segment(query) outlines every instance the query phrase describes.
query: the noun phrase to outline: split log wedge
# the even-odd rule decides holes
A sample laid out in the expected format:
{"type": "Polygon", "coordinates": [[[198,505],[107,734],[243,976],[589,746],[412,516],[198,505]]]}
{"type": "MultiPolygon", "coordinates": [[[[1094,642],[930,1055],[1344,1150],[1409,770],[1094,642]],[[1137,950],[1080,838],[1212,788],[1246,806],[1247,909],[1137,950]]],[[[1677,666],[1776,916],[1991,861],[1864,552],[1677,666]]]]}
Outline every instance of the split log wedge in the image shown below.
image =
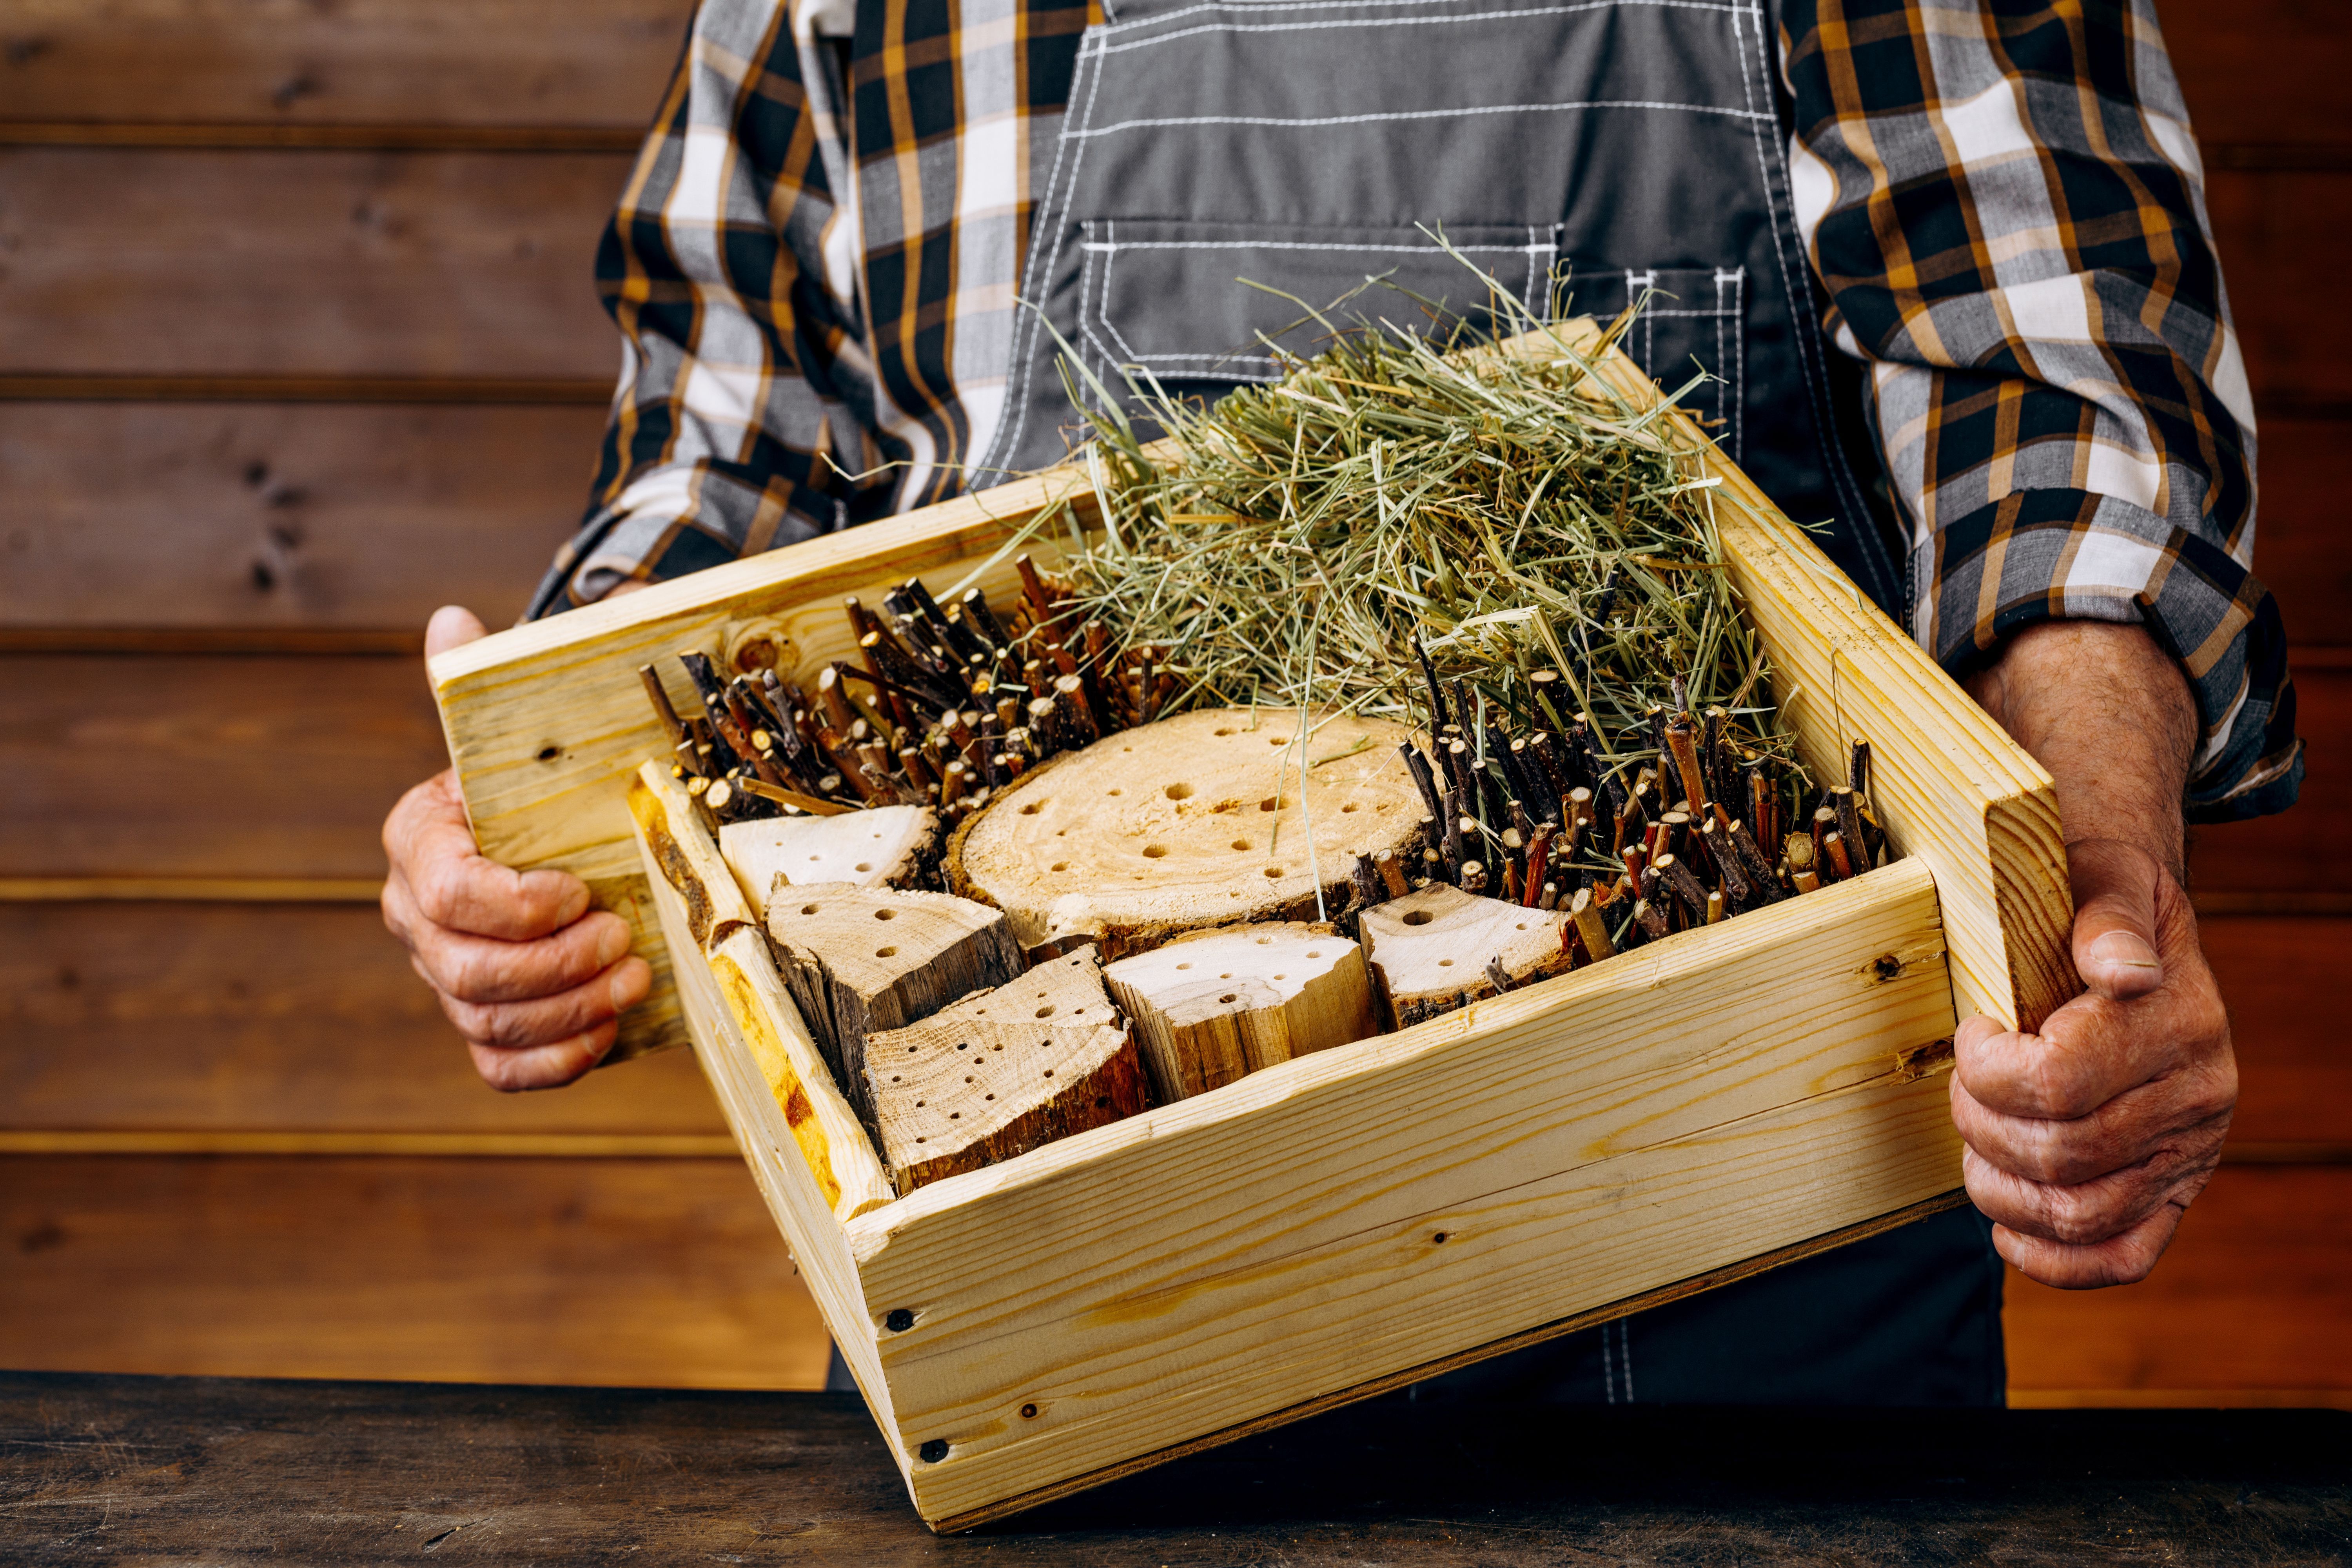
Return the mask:
{"type": "Polygon", "coordinates": [[[1281,1061],[1360,1039],[1380,1032],[1360,947],[1322,926],[1300,922],[1271,922],[1187,934],[1152,951],[1119,960],[1105,969],[1105,978],[1133,1026],[1159,1098],[1165,1102],[1197,1095],[1281,1061]]]}
{"type": "Polygon", "coordinates": [[[807,816],[729,823],[718,832],[721,852],[748,900],[764,916],[778,880],[796,886],[843,883],[862,887],[910,887],[926,880],[937,861],[940,847],[939,818],[928,806],[897,805],[825,816],[807,816]]]}
{"type": "Polygon", "coordinates": [[[865,1121],[876,1121],[864,1069],[869,1037],[921,1020],[973,991],[1002,984],[1023,974],[1026,963],[1000,910],[943,894],[835,884],[801,887],[770,903],[766,925],[785,984],[847,1098],[865,1121]]]}
{"type": "Polygon", "coordinates": [[[866,1094],[874,1107],[882,1158],[900,1195],[949,1175],[972,1171],[1068,1135],[1117,1121],[1149,1108],[1148,1078],[1133,1037],[1107,994],[1097,950],[1088,947],[1038,965],[1013,983],[968,997],[919,1023],[870,1036],[866,1043],[866,1094]]]}
{"type": "Polygon", "coordinates": [[[1566,912],[1534,910],[1470,894],[1443,883],[1434,883],[1406,897],[1362,912],[1360,928],[1372,977],[1399,1029],[1458,1007],[1496,989],[1485,973],[1490,961],[1497,963],[1516,986],[1566,971],[1570,961],[1562,939],[1566,912]]]}
{"type": "Polygon", "coordinates": [[[1418,850],[1423,802],[1397,747],[1413,732],[1402,724],[1349,715],[1320,721],[1301,745],[1298,709],[1202,710],[1120,732],[1024,776],[956,832],[944,858],[949,890],[1003,908],[1024,948],[1065,942],[1097,942],[1109,959],[1146,951],[1181,932],[1251,921],[1317,919],[1318,879],[1327,912],[1348,908],[1351,856],[1418,850]]]}

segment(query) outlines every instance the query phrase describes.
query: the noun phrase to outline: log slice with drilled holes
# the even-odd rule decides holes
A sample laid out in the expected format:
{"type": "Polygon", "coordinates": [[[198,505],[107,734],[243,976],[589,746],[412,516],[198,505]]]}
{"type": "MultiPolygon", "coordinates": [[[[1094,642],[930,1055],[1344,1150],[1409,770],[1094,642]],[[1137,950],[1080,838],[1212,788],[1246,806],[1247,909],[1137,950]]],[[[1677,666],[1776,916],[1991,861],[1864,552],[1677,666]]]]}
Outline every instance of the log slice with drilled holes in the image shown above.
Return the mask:
{"type": "Polygon", "coordinates": [[[769,903],[766,924],[779,971],[842,1089],[864,1121],[875,1121],[863,1071],[868,1036],[914,1023],[975,990],[998,985],[1021,974],[1026,963],[999,910],[940,893],[831,884],[796,888],[769,903]]]}
{"type": "Polygon", "coordinates": [[[1203,710],[1119,732],[1025,775],[957,831],[944,858],[950,890],[1002,907],[1024,947],[1094,941],[1109,959],[1146,951],[1181,932],[1248,921],[1318,919],[1318,887],[1327,916],[1349,906],[1350,856],[1418,849],[1423,801],[1396,748],[1413,734],[1404,724],[1351,715],[1316,718],[1302,740],[1299,710],[1203,710]]]}
{"type": "Polygon", "coordinates": [[[1400,1029],[1496,991],[1486,971],[1490,962],[1499,964],[1516,986],[1567,971],[1570,962],[1563,942],[1564,912],[1535,910],[1467,893],[1445,883],[1433,883],[1403,898],[1364,911],[1359,922],[1372,978],[1400,1029]]]}
{"type": "Polygon", "coordinates": [[[1087,947],[1034,967],[1020,979],[964,999],[904,1029],[876,1034],[866,1041],[867,1095],[874,1108],[883,1159],[899,1193],[1017,1155],[1042,1144],[1139,1112],[1149,1105],[1148,1078],[1129,1032],[1110,1001],[1096,949],[1087,947]]]}
{"type": "Polygon", "coordinates": [[[802,816],[730,823],[718,830],[720,851],[746,898],[764,917],[778,881],[793,886],[842,883],[863,887],[918,887],[936,866],[940,846],[938,814],[924,805],[894,805],[824,816],[802,816]]]}
{"type": "Polygon", "coordinates": [[[1268,1066],[1379,1033],[1361,949],[1327,926],[1302,922],[1269,922],[1188,934],[1151,951],[1118,961],[1106,968],[1105,978],[1134,1027],[1160,1098],[1169,1101],[1202,1093],[1268,1066]]]}

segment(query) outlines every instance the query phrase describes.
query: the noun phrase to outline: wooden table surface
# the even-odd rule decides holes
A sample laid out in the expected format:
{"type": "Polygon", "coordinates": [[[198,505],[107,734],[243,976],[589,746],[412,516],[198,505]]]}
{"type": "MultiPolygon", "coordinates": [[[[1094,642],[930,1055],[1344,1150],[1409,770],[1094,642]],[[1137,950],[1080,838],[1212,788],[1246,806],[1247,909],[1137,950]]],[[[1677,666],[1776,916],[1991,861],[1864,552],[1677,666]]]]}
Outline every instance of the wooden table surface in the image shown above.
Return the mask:
{"type": "Polygon", "coordinates": [[[374,1563],[432,1554],[437,1562],[906,1563],[955,1562],[1179,1565],[1996,1563],[2019,1565],[2118,1562],[2284,1565],[2352,1563],[2352,1413],[2301,1411],[1824,1412],[1595,1409],[1465,1415],[1390,1398],[1238,1443],[960,1538],[933,1538],[917,1521],[863,1408],[851,1396],[0,1373],[0,1563],[374,1563]]]}

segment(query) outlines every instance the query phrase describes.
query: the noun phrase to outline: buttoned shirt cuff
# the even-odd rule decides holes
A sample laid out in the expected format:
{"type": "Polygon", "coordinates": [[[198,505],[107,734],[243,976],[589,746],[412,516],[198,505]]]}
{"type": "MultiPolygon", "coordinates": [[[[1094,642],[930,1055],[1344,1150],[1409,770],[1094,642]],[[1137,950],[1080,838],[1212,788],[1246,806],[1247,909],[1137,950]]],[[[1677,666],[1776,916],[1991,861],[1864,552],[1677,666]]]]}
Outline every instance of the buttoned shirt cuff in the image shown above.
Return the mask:
{"type": "Polygon", "coordinates": [[[1933,540],[1931,653],[1955,675],[1982,663],[2002,641],[2022,627],[2042,620],[2084,619],[2142,625],[2184,669],[2198,709],[2201,735],[2184,804],[2191,823],[2224,823],[2274,813],[2294,803],[2304,772],[2283,623],[2269,590],[2221,545],[2137,506],[2084,489],[2044,489],[2012,492],[1939,529],[1933,540]]]}

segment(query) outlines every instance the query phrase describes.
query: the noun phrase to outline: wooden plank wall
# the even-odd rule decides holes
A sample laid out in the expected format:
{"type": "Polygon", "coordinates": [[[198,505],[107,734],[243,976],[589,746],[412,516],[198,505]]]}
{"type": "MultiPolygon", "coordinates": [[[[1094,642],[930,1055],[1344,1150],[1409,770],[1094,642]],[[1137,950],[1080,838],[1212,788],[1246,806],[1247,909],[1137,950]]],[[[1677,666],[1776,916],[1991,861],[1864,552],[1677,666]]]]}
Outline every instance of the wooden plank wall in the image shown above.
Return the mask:
{"type": "MultiPolygon", "coordinates": [[[[589,280],[594,238],[677,48],[689,0],[368,0],[307,7],[254,0],[16,0],[0,21],[0,1365],[110,1370],[792,1387],[819,1380],[824,1339],[690,1061],[671,1054],[551,1095],[505,1099],[484,1090],[373,910],[381,814],[442,752],[415,657],[423,617],[451,599],[508,620],[578,512],[616,353],[589,280]]],[[[2307,804],[2286,819],[2203,834],[2194,861],[2208,942],[2235,1012],[2246,1089],[2228,1165],[2152,1283],[2066,1297],[2011,1281],[2012,1397],[2021,1403],[2352,1401],[2352,1070],[2328,990],[2352,925],[2352,542],[2334,521],[2328,466],[2352,423],[2352,320],[2326,271],[2352,219],[2352,27],[2331,0],[2167,0],[2163,11],[2211,167],[2211,203],[2263,423],[2261,567],[2286,605],[2312,754],[2307,804]]]]}

